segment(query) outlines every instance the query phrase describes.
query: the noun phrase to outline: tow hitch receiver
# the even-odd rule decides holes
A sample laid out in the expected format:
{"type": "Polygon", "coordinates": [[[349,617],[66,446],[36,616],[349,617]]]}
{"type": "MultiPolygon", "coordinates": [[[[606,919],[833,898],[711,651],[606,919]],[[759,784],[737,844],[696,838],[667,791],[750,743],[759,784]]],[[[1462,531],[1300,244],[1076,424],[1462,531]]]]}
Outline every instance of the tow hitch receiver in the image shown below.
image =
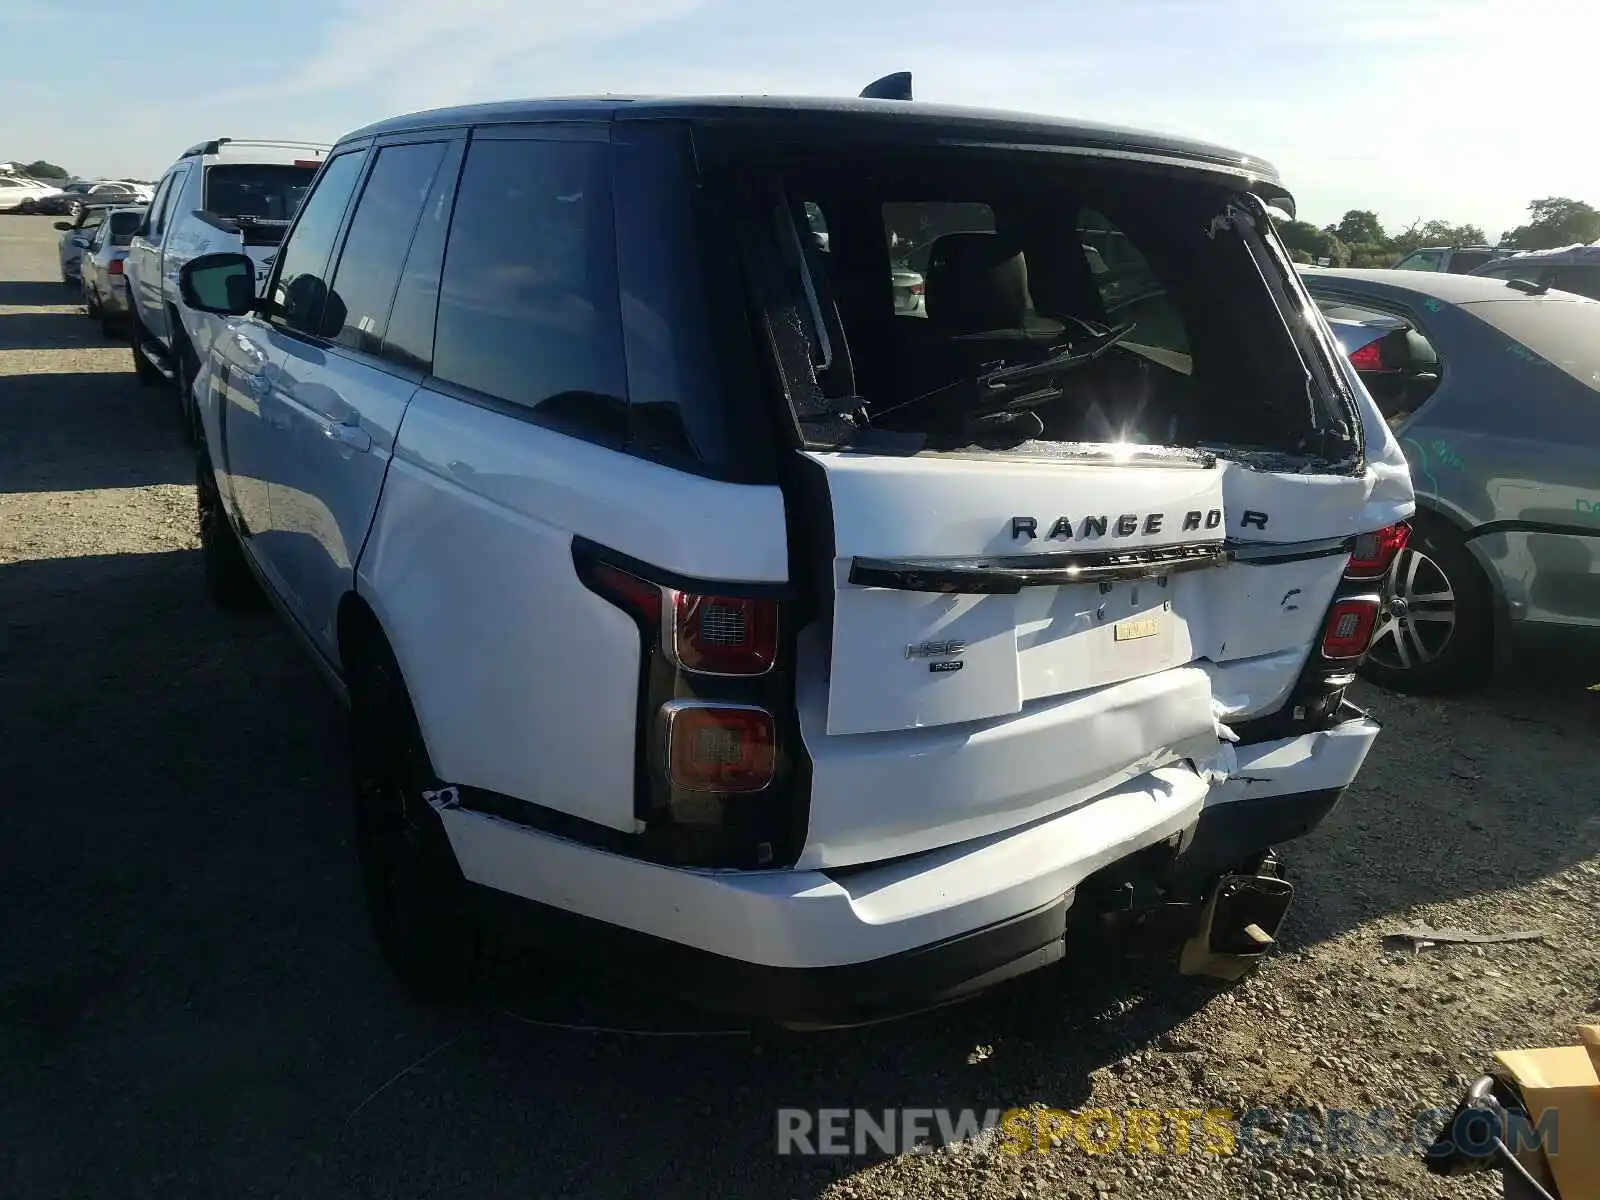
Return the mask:
{"type": "Polygon", "coordinates": [[[1179,971],[1186,975],[1201,974],[1232,981],[1244,976],[1271,948],[1293,897],[1293,885],[1272,874],[1222,876],[1202,912],[1199,929],[1183,948],[1179,971]]]}

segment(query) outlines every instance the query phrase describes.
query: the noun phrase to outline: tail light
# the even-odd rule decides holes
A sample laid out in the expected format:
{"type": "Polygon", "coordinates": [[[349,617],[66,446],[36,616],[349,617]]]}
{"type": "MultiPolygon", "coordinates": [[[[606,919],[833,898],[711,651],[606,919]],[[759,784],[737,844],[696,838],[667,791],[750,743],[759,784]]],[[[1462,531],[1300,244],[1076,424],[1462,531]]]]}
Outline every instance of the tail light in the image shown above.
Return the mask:
{"type": "Polygon", "coordinates": [[[1408,524],[1401,522],[1375,531],[1357,536],[1346,571],[1347,578],[1379,578],[1387,572],[1395,557],[1407,544],[1411,530],[1408,524]]]}
{"type": "Polygon", "coordinates": [[[1360,596],[1336,600],[1330,609],[1322,640],[1322,654],[1325,659],[1338,660],[1358,658],[1365,653],[1375,628],[1380,602],[1378,596],[1360,596]]]}
{"type": "Polygon", "coordinates": [[[674,652],[683,668],[698,673],[725,675],[761,675],[772,669],[778,650],[778,603],[768,599],[708,596],[674,592],[674,652]]]}
{"type": "Polygon", "coordinates": [[[1371,342],[1353,352],[1349,356],[1349,360],[1358,372],[1374,372],[1384,370],[1385,366],[1382,355],[1381,344],[1381,339],[1371,342]]]}
{"type": "Polygon", "coordinates": [[[659,622],[662,605],[662,590],[659,586],[606,563],[594,563],[591,569],[589,581],[596,591],[619,607],[653,624],[659,622]]]}
{"type": "Polygon", "coordinates": [[[679,701],[663,706],[661,720],[668,780],[672,787],[686,791],[742,794],[762,791],[772,783],[776,772],[776,732],[773,716],[762,707],[679,701]]]}
{"type": "Polygon", "coordinates": [[[778,591],[739,596],[740,586],[679,580],[580,539],[573,540],[574,565],[584,586],[633,618],[639,634],[640,660],[636,702],[634,811],[642,853],[653,859],[691,867],[751,869],[794,863],[804,842],[809,794],[809,763],[799,731],[794,689],[794,621],[778,591]]]}
{"type": "Polygon", "coordinates": [[[122,259],[112,259],[108,265],[108,273],[112,275],[122,275],[124,271],[124,264],[122,259]]]}
{"type": "Polygon", "coordinates": [[[925,284],[921,282],[911,284],[908,290],[913,295],[924,295],[925,284]]]}

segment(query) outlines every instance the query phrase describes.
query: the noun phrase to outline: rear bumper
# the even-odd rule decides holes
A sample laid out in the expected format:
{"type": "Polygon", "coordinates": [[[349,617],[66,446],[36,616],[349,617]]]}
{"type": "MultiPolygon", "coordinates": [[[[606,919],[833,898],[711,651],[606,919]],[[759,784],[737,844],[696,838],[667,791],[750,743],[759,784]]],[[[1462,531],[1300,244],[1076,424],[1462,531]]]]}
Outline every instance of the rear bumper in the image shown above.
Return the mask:
{"type": "Polygon", "coordinates": [[[120,319],[126,319],[130,308],[126,284],[119,281],[119,277],[108,277],[107,284],[99,293],[100,302],[108,315],[120,319]]]}
{"type": "Polygon", "coordinates": [[[1085,878],[1152,845],[1190,835],[1182,867],[1215,859],[1219,870],[1276,841],[1302,834],[1327,814],[1362,762],[1378,727],[1362,717],[1330,731],[1241,749],[1239,776],[1212,787],[1186,766],[1161,767],[1072,809],[1001,834],[870,866],[829,870],[717,872],[674,869],[623,857],[461,808],[440,813],[480,911],[600,966],[707,1005],[801,1025],[852,1025],[946,1003],[1063,957],[1068,909],[1085,878]]]}

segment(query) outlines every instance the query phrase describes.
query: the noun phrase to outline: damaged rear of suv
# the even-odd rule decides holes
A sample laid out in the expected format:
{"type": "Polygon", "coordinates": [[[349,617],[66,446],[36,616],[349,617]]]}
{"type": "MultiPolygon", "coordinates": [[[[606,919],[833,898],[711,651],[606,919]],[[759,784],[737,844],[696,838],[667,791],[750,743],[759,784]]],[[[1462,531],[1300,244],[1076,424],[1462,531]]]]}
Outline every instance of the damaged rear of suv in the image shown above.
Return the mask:
{"type": "MultiPolygon", "coordinates": [[[[212,363],[205,443],[249,455],[250,396],[339,394],[341,426],[388,463],[357,486],[346,432],[322,467],[264,452],[234,466],[204,458],[237,546],[350,693],[355,715],[359,828],[379,933],[395,966],[426,993],[458,994],[508,920],[519,930],[700,1001],[804,1025],[852,1023],[954,999],[1062,956],[1073,911],[1181,914],[1191,968],[1233,970],[1272,942],[1289,890],[1268,867],[1271,847],[1314,828],[1358,772],[1378,727],[1343,698],[1378,613],[1378,580],[1405,537],[1413,496],[1402,455],[1302,289],[1271,223],[1292,201],[1267,164],[1215,148],[1118,130],[892,101],[659,100],[525,103],[422,114],[358,131],[329,156],[379,155],[346,171],[348,189],[391,148],[446,143],[406,250],[395,292],[350,346],[405,386],[368,422],[332,325],[272,311],[295,287],[281,266],[212,363]],[[322,504],[318,543],[343,542],[325,565],[288,526],[322,504]],[[922,303],[896,302],[900,276],[915,270],[922,303]]],[[[337,265],[364,226],[360,191],[327,263],[320,309],[351,323],[337,265]]]]}

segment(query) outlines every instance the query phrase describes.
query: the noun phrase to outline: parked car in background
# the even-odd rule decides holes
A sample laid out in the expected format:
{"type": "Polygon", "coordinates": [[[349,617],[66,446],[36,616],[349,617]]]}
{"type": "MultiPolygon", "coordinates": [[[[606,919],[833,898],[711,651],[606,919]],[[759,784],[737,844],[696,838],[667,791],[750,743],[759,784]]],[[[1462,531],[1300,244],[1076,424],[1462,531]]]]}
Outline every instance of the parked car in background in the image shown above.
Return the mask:
{"type": "Polygon", "coordinates": [[[411,115],[355,131],[332,150],[257,295],[257,260],[235,252],[193,257],[178,272],[185,303],[222,321],[196,382],[201,549],[212,597],[229,606],[269,597],[351,706],[356,839],[380,942],[400,977],[433,999],[467,992],[509,931],[709,1003],[799,1024],[848,1024],[947,1002],[1066,954],[1068,910],[1097,925],[1129,909],[1182,921],[1191,948],[1242,970],[1272,937],[1289,900],[1265,850],[1317,826],[1358,771],[1379,728],[1344,697],[1380,607],[1375,585],[1413,501],[1402,452],[1353,374],[1297,314],[1306,302],[1266,208],[1294,206],[1269,164],[1220,148],[1102,126],[882,100],[518,101],[411,115]],[[1172,291],[1144,297],[1151,330],[1119,322],[1064,225],[1120,232],[1172,291]],[[897,310],[889,285],[899,230],[935,230],[921,316],[897,310]],[[832,234],[822,251],[806,201],[832,234]]]}
{"type": "Polygon", "coordinates": [[[0,177],[0,212],[24,213],[33,211],[41,200],[53,194],[57,189],[51,186],[29,178],[8,175],[0,177]]]}
{"type": "Polygon", "coordinates": [[[1491,246],[1478,245],[1454,247],[1425,247],[1414,250],[1400,259],[1392,269],[1401,270],[1463,274],[1469,273],[1481,266],[1505,255],[1511,251],[1491,246]]]}
{"type": "Polygon", "coordinates": [[[125,330],[130,309],[124,264],[134,232],[143,220],[144,206],[108,210],[84,251],[80,265],[81,286],[88,316],[99,321],[103,336],[112,337],[125,330]]]}
{"type": "Polygon", "coordinates": [[[1412,412],[1438,381],[1439,361],[1431,345],[1404,317],[1351,304],[1325,301],[1318,303],[1344,353],[1383,412],[1412,412]]]}
{"type": "Polygon", "coordinates": [[[264,280],[283,237],[323,161],[328,147],[316,143],[218,138],[191,146],[163,176],[130,247],[125,266],[131,302],[130,329],[133,363],[139,380],[148,385],[175,382],[185,429],[192,432],[194,415],[191,387],[215,326],[214,318],[188,308],[176,287],[177,270],[192,258],[206,253],[239,251],[256,263],[258,283],[264,280]]]}
{"type": "Polygon", "coordinates": [[[891,275],[894,303],[894,312],[898,315],[918,315],[924,312],[923,300],[925,285],[924,277],[920,273],[905,266],[892,266],[891,275]]]}
{"type": "Polygon", "coordinates": [[[1478,268],[1474,275],[1505,280],[1516,279],[1533,285],[1539,289],[1556,289],[1600,300],[1600,243],[1514,254],[1478,268]]]}
{"type": "Polygon", "coordinates": [[[55,222],[55,227],[60,233],[58,240],[58,252],[61,282],[75,287],[79,284],[79,262],[96,231],[103,222],[109,209],[94,207],[80,210],[72,219],[55,222]]]}
{"type": "Polygon", "coordinates": [[[63,199],[50,198],[40,203],[40,211],[46,211],[46,206],[59,204],[60,210],[72,217],[89,207],[113,207],[148,202],[151,194],[148,188],[118,181],[101,181],[89,185],[85,190],[67,195],[63,199]]]}
{"type": "Polygon", "coordinates": [[[67,205],[70,201],[87,193],[88,189],[93,185],[93,181],[72,181],[29,204],[26,211],[49,215],[61,215],[66,213],[67,205]]]}
{"type": "Polygon", "coordinates": [[[1558,291],[1530,292],[1513,280],[1417,272],[1332,270],[1302,272],[1306,286],[1325,314],[1376,314],[1399,325],[1367,327],[1377,335],[1350,354],[1407,452],[1419,507],[1409,544],[1397,555],[1389,573],[1386,606],[1363,670],[1378,683],[1419,691],[1447,691],[1480,682],[1525,634],[1600,632],[1600,302],[1558,291]]]}

